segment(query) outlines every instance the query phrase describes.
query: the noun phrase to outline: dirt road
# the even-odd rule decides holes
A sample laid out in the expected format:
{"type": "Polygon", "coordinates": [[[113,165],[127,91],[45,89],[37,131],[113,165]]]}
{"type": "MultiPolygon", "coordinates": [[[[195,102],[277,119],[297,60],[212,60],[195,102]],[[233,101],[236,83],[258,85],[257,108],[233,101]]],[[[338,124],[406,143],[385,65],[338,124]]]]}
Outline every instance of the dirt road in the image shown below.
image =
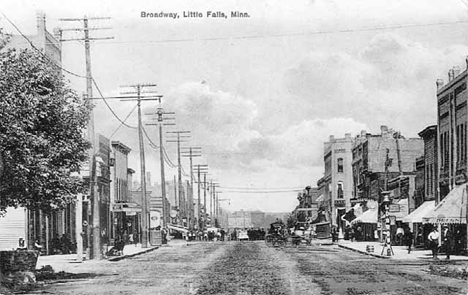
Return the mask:
{"type": "Polygon", "coordinates": [[[270,294],[275,295],[322,294],[326,295],[337,294],[355,295],[360,294],[422,294],[426,295],[457,294],[467,294],[467,286],[465,281],[432,275],[428,273],[429,261],[401,262],[379,259],[331,246],[307,246],[296,248],[267,248],[263,242],[220,242],[218,243],[197,243],[175,247],[165,247],[143,255],[113,263],[102,263],[92,271],[100,275],[90,279],[56,282],[48,282],[43,291],[55,294],[157,294],[165,295],[180,294],[198,294],[202,295],[217,294],[270,294]]]}

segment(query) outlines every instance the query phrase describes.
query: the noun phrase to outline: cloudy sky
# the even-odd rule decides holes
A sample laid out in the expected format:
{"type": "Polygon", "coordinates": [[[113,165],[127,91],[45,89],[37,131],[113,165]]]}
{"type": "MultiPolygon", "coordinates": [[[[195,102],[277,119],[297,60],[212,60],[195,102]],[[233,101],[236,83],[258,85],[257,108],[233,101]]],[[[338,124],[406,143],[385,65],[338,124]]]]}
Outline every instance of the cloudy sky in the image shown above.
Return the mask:
{"type": "MultiPolygon", "coordinates": [[[[211,177],[220,183],[223,199],[222,206],[231,210],[248,209],[282,212],[292,210],[297,203],[295,190],[312,185],[323,175],[323,143],[331,134],[341,138],[346,133],[358,134],[361,130],[377,133],[381,124],[402,131],[405,136],[414,137],[425,127],[436,123],[435,81],[439,78],[447,79],[447,71],[454,66],[466,67],[465,58],[468,54],[468,6],[461,0],[438,1],[434,0],[393,1],[373,0],[300,0],[289,3],[274,0],[180,1],[40,1],[2,0],[0,10],[27,35],[35,34],[35,12],[40,9],[46,13],[48,29],[78,27],[81,23],[60,22],[60,18],[91,16],[110,16],[110,20],[90,21],[90,27],[109,27],[113,29],[91,32],[93,37],[114,36],[113,40],[92,42],[92,71],[99,88],[105,96],[116,96],[123,90],[118,86],[139,83],[157,83],[156,91],[164,96],[161,104],[167,112],[175,112],[177,125],[166,130],[191,130],[191,138],[185,145],[201,146],[203,157],[195,159],[194,164],[209,164],[211,177]],[[141,18],[142,12],[177,12],[180,18],[141,18]],[[229,18],[207,18],[207,11],[223,11],[229,18]],[[203,13],[203,18],[183,18],[184,10],[203,13]],[[231,11],[247,12],[251,17],[238,19],[229,17],[231,11]],[[249,190],[256,193],[238,193],[249,190]]],[[[121,125],[101,100],[96,105],[96,131],[132,147],[130,166],[139,172],[138,138],[136,130],[121,125]]],[[[63,67],[80,75],[85,75],[83,43],[75,41],[63,44],[63,67]]],[[[146,144],[147,171],[152,171],[153,182],[159,180],[159,152],[146,144]]],[[[119,118],[125,119],[134,108],[135,103],[115,100],[108,102],[119,118]]],[[[79,93],[86,91],[84,79],[67,75],[73,88],[79,93]]],[[[145,125],[145,129],[153,142],[159,143],[156,126],[145,125]]],[[[176,163],[175,144],[167,142],[166,147],[172,162],[176,163]]],[[[0,25],[13,34],[18,32],[0,15],[0,25]]],[[[144,102],[144,114],[154,111],[158,105],[154,102],[144,102]]],[[[137,126],[137,118],[135,110],[126,121],[128,125],[137,126]]],[[[79,32],[64,32],[64,38],[81,38],[79,32]]],[[[166,177],[172,180],[176,170],[168,169],[166,177]]],[[[188,173],[189,165],[185,158],[182,165],[188,173]]],[[[152,116],[146,115],[143,121],[150,124],[152,116]]]]}

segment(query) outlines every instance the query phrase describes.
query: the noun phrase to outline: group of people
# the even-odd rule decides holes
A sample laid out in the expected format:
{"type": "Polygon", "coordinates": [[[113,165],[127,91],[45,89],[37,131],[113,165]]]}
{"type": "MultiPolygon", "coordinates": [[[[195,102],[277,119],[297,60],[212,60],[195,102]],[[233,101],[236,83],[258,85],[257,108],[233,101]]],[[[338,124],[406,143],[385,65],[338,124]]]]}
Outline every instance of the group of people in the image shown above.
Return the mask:
{"type": "Polygon", "coordinates": [[[454,238],[452,233],[449,229],[445,224],[442,228],[441,247],[439,246],[439,242],[440,234],[435,226],[428,236],[429,246],[432,252],[433,259],[438,259],[438,254],[439,250],[443,250],[446,254],[446,258],[449,259],[453,249],[454,243],[454,238]]]}
{"type": "Polygon", "coordinates": [[[188,241],[225,241],[226,237],[226,232],[223,228],[215,230],[195,231],[189,231],[182,237],[188,241]]]}

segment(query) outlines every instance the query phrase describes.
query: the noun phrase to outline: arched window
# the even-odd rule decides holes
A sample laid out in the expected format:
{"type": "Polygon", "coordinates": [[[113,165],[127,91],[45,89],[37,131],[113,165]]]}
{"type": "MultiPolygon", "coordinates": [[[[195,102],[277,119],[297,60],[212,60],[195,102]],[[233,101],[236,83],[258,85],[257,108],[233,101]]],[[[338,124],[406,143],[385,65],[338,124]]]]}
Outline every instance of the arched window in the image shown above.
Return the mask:
{"type": "Polygon", "coordinates": [[[338,158],[337,161],[337,171],[338,173],[342,173],[344,168],[343,167],[343,158],[338,158]]]}

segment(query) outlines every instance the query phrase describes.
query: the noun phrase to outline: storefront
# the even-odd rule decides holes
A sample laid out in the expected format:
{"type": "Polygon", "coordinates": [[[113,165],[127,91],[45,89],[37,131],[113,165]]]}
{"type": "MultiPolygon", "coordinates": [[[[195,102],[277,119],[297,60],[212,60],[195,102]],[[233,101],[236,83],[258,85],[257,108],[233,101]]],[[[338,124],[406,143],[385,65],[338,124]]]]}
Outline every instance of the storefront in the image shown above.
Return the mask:
{"type": "Polygon", "coordinates": [[[113,242],[117,239],[123,239],[127,243],[135,243],[139,242],[140,232],[140,223],[141,211],[141,206],[135,203],[129,202],[115,203],[112,208],[113,219],[113,223],[111,245],[113,245],[113,242]]]}
{"type": "Polygon", "coordinates": [[[361,215],[355,219],[351,221],[352,226],[356,228],[360,227],[361,228],[362,236],[363,240],[367,241],[371,241],[375,240],[374,235],[375,230],[377,230],[377,220],[378,214],[376,205],[372,208],[370,208],[361,215]]]}
{"type": "Polygon", "coordinates": [[[414,247],[425,247],[427,239],[426,238],[429,234],[431,230],[432,224],[423,224],[423,217],[430,213],[435,207],[435,201],[426,201],[422,204],[407,216],[403,218],[403,222],[408,224],[409,227],[412,231],[415,238],[414,243],[414,247]]]}
{"type": "Polygon", "coordinates": [[[439,232],[441,232],[441,226],[446,224],[453,235],[453,254],[462,254],[467,255],[467,219],[466,217],[468,204],[467,203],[467,192],[466,183],[455,188],[431,211],[422,218],[424,224],[428,224],[439,227],[439,232]]]}

